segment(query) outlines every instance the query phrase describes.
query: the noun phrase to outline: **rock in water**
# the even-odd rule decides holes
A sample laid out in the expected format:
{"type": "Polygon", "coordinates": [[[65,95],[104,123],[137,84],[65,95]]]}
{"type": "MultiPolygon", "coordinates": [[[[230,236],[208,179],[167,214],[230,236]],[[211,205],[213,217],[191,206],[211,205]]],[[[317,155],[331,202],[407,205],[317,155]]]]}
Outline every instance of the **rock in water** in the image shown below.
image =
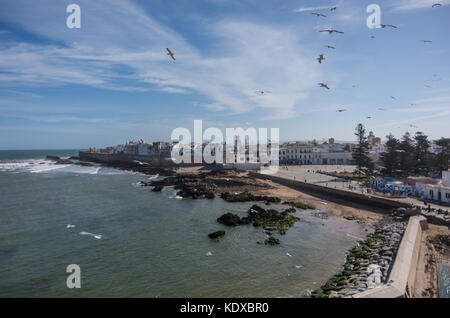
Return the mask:
{"type": "Polygon", "coordinates": [[[268,238],[270,239],[265,240],[265,245],[279,245],[280,243],[281,242],[277,239],[271,236],[271,237],[268,238]]]}
{"type": "Polygon", "coordinates": [[[225,235],[225,231],[221,230],[208,234],[208,237],[212,239],[217,239],[223,237],[225,235]]]}
{"type": "Polygon", "coordinates": [[[161,192],[163,188],[163,186],[154,186],[152,190],[150,191],[155,192],[161,192]]]}
{"type": "Polygon", "coordinates": [[[230,226],[236,226],[242,223],[241,220],[241,219],[238,215],[230,213],[226,213],[217,219],[218,222],[225,225],[230,226]]]}

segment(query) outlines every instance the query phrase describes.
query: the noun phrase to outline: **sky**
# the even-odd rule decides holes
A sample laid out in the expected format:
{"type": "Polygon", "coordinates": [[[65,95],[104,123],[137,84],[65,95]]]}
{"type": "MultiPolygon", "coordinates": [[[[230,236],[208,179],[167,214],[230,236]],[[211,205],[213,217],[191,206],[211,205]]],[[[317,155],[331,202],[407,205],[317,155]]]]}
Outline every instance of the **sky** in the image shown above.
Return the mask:
{"type": "Polygon", "coordinates": [[[227,127],[280,128],[280,141],[337,139],[353,142],[355,126],[359,123],[382,138],[391,132],[399,138],[405,132],[422,131],[433,139],[450,136],[450,43],[448,35],[450,28],[450,0],[440,0],[441,6],[431,7],[439,0],[303,0],[292,1],[258,0],[98,0],[94,1],[84,0],[0,0],[0,149],[77,149],[121,144],[132,139],[159,140],[170,141],[171,133],[176,127],[185,127],[193,131],[194,119],[203,120],[203,128],[218,127],[224,132],[227,127]],[[370,14],[366,10],[369,4],[377,4],[381,9],[381,23],[398,26],[372,29],[367,27],[366,21],[370,14]],[[67,28],[67,6],[73,2],[81,7],[81,28],[67,28]],[[325,29],[337,29],[345,34],[318,32],[325,29]],[[167,55],[166,47],[175,53],[175,62],[167,55]],[[326,59],[320,65],[317,60],[321,53],[326,59]],[[326,83],[330,89],[320,87],[317,83],[326,83]],[[321,13],[327,17],[316,16],[310,13],[321,13]]]}

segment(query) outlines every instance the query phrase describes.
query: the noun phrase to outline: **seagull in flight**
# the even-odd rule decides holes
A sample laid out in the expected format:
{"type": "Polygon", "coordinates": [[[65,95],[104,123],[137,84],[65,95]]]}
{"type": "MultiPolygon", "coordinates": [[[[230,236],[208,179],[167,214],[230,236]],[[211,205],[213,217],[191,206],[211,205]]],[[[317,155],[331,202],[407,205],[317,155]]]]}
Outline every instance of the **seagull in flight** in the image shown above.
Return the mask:
{"type": "Polygon", "coordinates": [[[319,13],[314,13],[316,12],[310,14],[315,15],[318,17],[326,17],[326,15],[319,13]]]}
{"type": "Polygon", "coordinates": [[[340,109],[336,111],[339,112],[341,113],[347,111],[347,109],[340,109]]]}
{"type": "Polygon", "coordinates": [[[432,5],[432,8],[439,6],[442,6],[442,4],[438,3],[436,3],[432,5]]]}
{"type": "Polygon", "coordinates": [[[327,84],[323,83],[318,83],[319,86],[325,88],[329,90],[330,89],[327,84]]]}
{"type": "Polygon", "coordinates": [[[175,59],[174,55],[176,55],[168,48],[166,48],[167,52],[168,52],[167,55],[169,55],[174,61],[175,59]]]}
{"type": "Polygon", "coordinates": [[[383,29],[387,27],[396,28],[397,30],[398,27],[394,25],[388,24],[380,24],[380,25],[383,29]]]}
{"type": "Polygon", "coordinates": [[[372,35],[372,36],[369,37],[373,39],[376,37],[372,35]]]}
{"type": "Polygon", "coordinates": [[[396,97],[392,96],[391,95],[391,99],[396,100],[396,97]]]}
{"type": "Polygon", "coordinates": [[[261,95],[263,95],[267,93],[271,93],[271,91],[258,90],[256,91],[255,92],[261,95]]]}
{"type": "Polygon", "coordinates": [[[365,118],[369,119],[373,119],[372,118],[371,116],[369,116],[365,118]]]}
{"type": "Polygon", "coordinates": [[[432,41],[430,40],[420,40],[421,42],[426,43],[432,43],[432,41]]]}
{"type": "Polygon", "coordinates": [[[378,108],[378,110],[382,111],[386,111],[386,109],[382,108],[378,108]]]}
{"type": "Polygon", "coordinates": [[[331,11],[336,11],[337,7],[334,7],[329,10],[331,11]]]}
{"type": "Polygon", "coordinates": [[[322,61],[326,59],[324,58],[323,54],[320,54],[319,58],[316,59],[318,60],[319,64],[322,64],[322,61]]]}
{"type": "Polygon", "coordinates": [[[318,32],[328,32],[329,34],[336,33],[343,34],[344,32],[337,30],[333,30],[335,29],[331,30],[327,29],[328,30],[321,30],[318,32]]]}
{"type": "Polygon", "coordinates": [[[335,49],[335,47],[333,46],[327,45],[323,46],[330,49],[335,49]]]}

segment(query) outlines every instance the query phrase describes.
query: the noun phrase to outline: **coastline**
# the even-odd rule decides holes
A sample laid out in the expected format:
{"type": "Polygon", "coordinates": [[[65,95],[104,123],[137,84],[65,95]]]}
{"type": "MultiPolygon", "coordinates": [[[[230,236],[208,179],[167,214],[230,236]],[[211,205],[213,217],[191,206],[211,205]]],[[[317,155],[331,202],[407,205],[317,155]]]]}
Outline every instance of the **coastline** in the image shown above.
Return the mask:
{"type": "MultiPolygon", "coordinates": [[[[360,205],[348,202],[344,205],[313,196],[269,180],[263,180],[252,177],[248,172],[212,170],[205,167],[189,167],[167,168],[155,167],[139,162],[130,163],[109,163],[104,166],[128,170],[152,176],[156,174],[177,180],[187,198],[195,199],[212,198],[207,196],[208,191],[218,194],[226,192],[231,194],[232,199],[240,198],[244,193],[244,201],[229,201],[236,202],[253,201],[251,196],[258,197],[267,205],[271,205],[270,198],[275,198],[280,201],[289,202],[298,202],[315,206],[316,210],[313,215],[322,219],[337,220],[348,224],[355,223],[366,227],[364,232],[354,233],[344,226],[338,229],[360,239],[360,243],[349,252],[352,253],[360,244],[364,244],[372,238],[374,228],[377,232],[392,228],[395,216],[391,215],[390,211],[374,211],[374,209],[366,209],[360,205]],[[199,196],[194,194],[198,189],[202,189],[199,196]]],[[[438,235],[449,235],[448,228],[435,225],[434,232],[427,235],[428,239],[421,243],[421,251],[418,269],[427,267],[422,274],[418,273],[418,285],[414,293],[415,297],[436,297],[438,293],[435,259],[439,253],[430,254],[429,251],[435,249],[430,241],[438,235]]],[[[347,297],[357,292],[363,291],[368,285],[363,282],[368,278],[363,272],[367,264],[363,264],[362,270],[352,282],[356,279],[359,284],[355,290],[351,288],[334,290],[326,295],[315,293],[320,296],[347,297]],[[346,293],[338,293],[343,289],[346,293]]],[[[387,277],[390,265],[395,256],[396,249],[399,245],[389,246],[388,255],[379,255],[390,257],[387,264],[383,264],[383,280],[387,277]]],[[[158,181],[144,182],[143,186],[152,186],[154,190],[159,191],[166,185],[160,178],[158,181]],[[155,185],[162,185],[159,190],[155,185]]],[[[395,244],[401,241],[402,229],[389,232],[388,235],[401,234],[395,244]]],[[[336,277],[341,277],[342,272],[329,279],[336,281],[336,277]]],[[[344,269],[348,264],[343,264],[344,269]]]]}

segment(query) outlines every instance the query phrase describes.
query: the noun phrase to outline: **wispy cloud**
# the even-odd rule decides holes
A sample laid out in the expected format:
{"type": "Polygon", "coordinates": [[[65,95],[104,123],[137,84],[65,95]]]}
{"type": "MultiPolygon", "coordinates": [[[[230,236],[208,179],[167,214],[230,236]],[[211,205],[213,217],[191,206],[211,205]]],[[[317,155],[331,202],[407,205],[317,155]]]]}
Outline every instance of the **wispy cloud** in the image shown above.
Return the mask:
{"type": "MultiPolygon", "coordinates": [[[[31,30],[65,43],[65,46],[16,43],[0,50],[0,86],[19,85],[53,85],[80,84],[114,90],[141,91],[155,89],[174,94],[194,92],[202,95],[211,101],[207,109],[221,111],[228,110],[232,115],[262,109],[271,114],[270,118],[289,118],[295,115],[296,108],[302,100],[306,99],[311,89],[315,86],[320,72],[318,66],[309,64],[307,48],[301,44],[299,35],[291,33],[288,27],[278,27],[235,20],[221,20],[209,26],[210,32],[219,49],[208,56],[189,43],[180,35],[147,16],[133,4],[127,1],[116,2],[106,0],[86,3],[82,0],[78,3],[82,8],[99,9],[95,14],[95,19],[85,19],[79,32],[51,24],[55,19],[39,17],[47,22],[42,25],[36,22],[29,12],[16,11],[16,22],[31,30]],[[172,62],[165,54],[166,46],[175,52],[177,60],[172,62]],[[254,91],[262,88],[272,90],[272,95],[258,96],[254,91]],[[115,35],[105,40],[105,34],[115,35]],[[308,70],[299,77],[299,71],[308,70]],[[109,10],[100,10],[107,6],[109,10]]],[[[49,11],[43,13],[51,15],[55,9],[48,5],[49,11]]],[[[50,2],[43,0],[43,6],[50,2]]]]}
{"type": "Polygon", "coordinates": [[[313,11],[317,11],[321,10],[330,9],[334,7],[332,6],[320,6],[316,7],[303,7],[296,9],[292,10],[292,11],[297,13],[313,11]]]}

